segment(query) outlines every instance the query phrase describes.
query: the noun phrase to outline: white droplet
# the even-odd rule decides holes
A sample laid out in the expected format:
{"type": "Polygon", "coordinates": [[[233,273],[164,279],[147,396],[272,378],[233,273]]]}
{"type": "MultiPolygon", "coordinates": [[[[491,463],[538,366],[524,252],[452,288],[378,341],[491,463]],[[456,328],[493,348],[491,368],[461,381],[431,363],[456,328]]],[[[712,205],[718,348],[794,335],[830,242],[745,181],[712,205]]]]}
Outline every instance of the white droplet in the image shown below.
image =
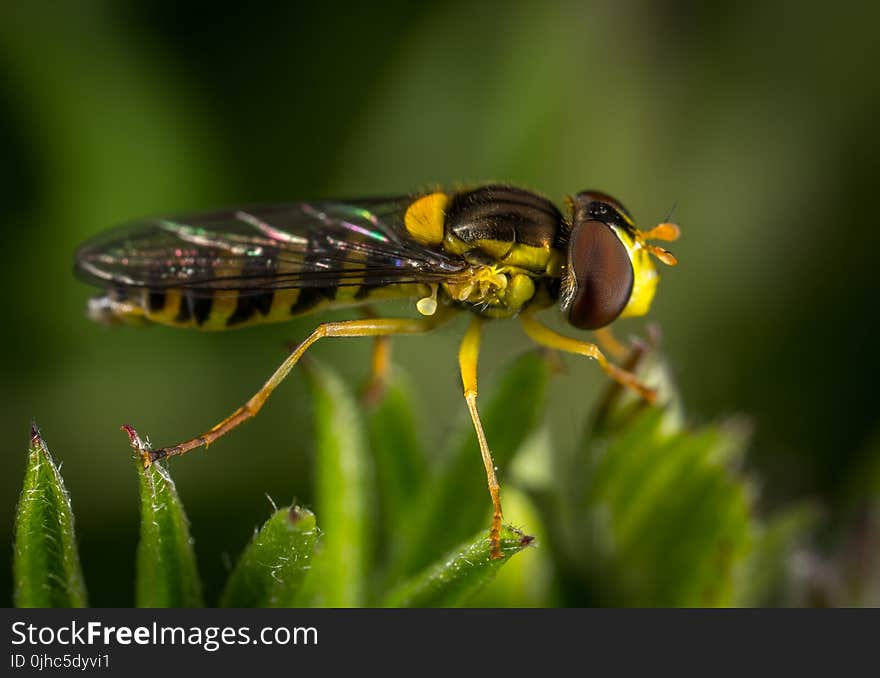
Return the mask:
{"type": "Polygon", "coordinates": [[[416,305],[420,314],[427,316],[431,316],[436,312],[437,304],[435,299],[428,297],[419,300],[416,305]]]}

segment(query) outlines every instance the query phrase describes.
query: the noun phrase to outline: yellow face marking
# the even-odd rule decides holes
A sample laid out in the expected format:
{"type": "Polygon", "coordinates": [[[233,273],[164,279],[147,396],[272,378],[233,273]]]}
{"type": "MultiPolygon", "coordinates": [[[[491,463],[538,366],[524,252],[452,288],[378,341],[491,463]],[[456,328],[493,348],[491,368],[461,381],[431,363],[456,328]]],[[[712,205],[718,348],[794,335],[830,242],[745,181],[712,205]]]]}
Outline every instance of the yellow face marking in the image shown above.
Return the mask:
{"type": "Polygon", "coordinates": [[[420,243],[428,245],[438,245],[443,243],[445,210],[450,198],[444,193],[437,192],[429,194],[418,199],[409,206],[404,217],[404,224],[409,234],[420,243]]]}
{"type": "Polygon", "coordinates": [[[659,275],[649,252],[640,243],[636,241],[625,230],[612,225],[614,231],[626,248],[633,268],[634,277],[631,295],[619,318],[644,316],[649,310],[654,297],[659,279],[659,275]]]}

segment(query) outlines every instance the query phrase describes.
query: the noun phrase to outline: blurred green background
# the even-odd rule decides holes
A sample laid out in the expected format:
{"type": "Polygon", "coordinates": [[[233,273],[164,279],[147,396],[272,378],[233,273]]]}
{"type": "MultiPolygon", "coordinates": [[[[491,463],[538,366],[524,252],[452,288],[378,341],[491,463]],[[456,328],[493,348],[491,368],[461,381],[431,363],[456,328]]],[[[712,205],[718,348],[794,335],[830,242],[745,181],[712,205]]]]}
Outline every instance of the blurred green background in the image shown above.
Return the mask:
{"type": "MultiPolygon", "coordinates": [[[[161,2],[6,2],[0,9],[0,168],[4,303],[0,385],[3,470],[0,480],[0,543],[9,545],[31,418],[35,418],[62,467],[74,503],[83,564],[93,605],[130,605],[137,529],[137,485],[121,423],[131,423],[159,445],[175,443],[210,426],[249,396],[282,358],[286,342],[307,335],[315,319],[230,333],[204,334],[163,328],[110,330],[87,321],[82,310],[92,291],[72,277],[72,254],[81,239],[134,216],[340,195],[402,193],[433,183],[497,180],[519,183],[556,199],[589,187],[617,195],[643,224],[653,225],[673,211],[684,237],[673,247],[681,266],[666,270],[649,322],[658,324],[691,420],[700,423],[733,413],[745,413],[755,429],[747,466],[758,482],[762,511],[805,497],[819,502],[826,514],[816,548],[829,548],[850,530],[878,462],[876,266],[880,232],[875,222],[880,95],[877,9],[827,9],[826,3],[558,2],[218,3],[205,5],[161,2]]],[[[210,599],[225,575],[225,554],[235,555],[270,509],[266,494],[282,502],[311,500],[309,403],[302,375],[294,373],[258,418],[214,447],[173,464],[174,475],[187,506],[210,599]]],[[[465,415],[455,360],[461,323],[432,337],[397,340],[394,359],[416,379],[428,438],[440,439],[465,415]]],[[[560,440],[572,439],[603,383],[594,365],[567,357],[567,373],[554,379],[549,417],[560,440]]],[[[480,376],[489,383],[500,366],[529,345],[515,323],[497,323],[488,329],[480,376]]],[[[355,385],[367,376],[368,341],[329,341],[313,350],[355,385]]],[[[0,558],[2,602],[9,604],[9,546],[0,558]]],[[[623,323],[621,334],[645,334],[645,321],[623,323]]],[[[479,459],[474,458],[473,483],[484,483],[479,459]]]]}

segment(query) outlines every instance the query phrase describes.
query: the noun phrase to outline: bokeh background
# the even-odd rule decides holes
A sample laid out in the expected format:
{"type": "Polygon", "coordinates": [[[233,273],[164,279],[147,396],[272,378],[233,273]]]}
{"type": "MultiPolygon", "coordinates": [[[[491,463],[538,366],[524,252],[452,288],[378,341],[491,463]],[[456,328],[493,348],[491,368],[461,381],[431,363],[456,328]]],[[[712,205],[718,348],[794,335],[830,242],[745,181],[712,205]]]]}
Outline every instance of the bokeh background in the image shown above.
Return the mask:
{"type": "MultiPolygon", "coordinates": [[[[0,219],[4,300],[0,341],[0,427],[3,453],[0,480],[0,600],[9,605],[12,522],[32,417],[62,466],[76,511],[78,538],[92,605],[130,605],[137,533],[137,485],[121,423],[131,423],[159,445],[177,442],[213,424],[250,395],[281,359],[286,341],[304,337],[315,321],[208,335],[170,329],[108,329],[88,322],[82,311],[92,291],[72,277],[72,252],[82,239],[118,222],[145,215],[339,195],[395,194],[438,183],[497,180],[519,183],[556,199],[589,187],[615,194],[646,225],[665,219],[672,208],[685,236],[673,247],[682,264],[665,274],[649,321],[658,324],[691,420],[698,424],[742,412],[754,428],[747,469],[757,480],[761,510],[808,498],[824,510],[815,548],[830,553],[853,530],[880,452],[877,406],[877,272],[880,230],[877,225],[880,89],[877,9],[812,2],[552,2],[198,3],[93,0],[89,2],[5,2],[0,9],[0,219]]],[[[309,404],[302,375],[294,374],[257,419],[212,448],[173,465],[189,515],[210,599],[253,527],[268,516],[268,500],[310,500],[309,404]]],[[[394,358],[416,378],[427,439],[440,440],[464,415],[454,357],[461,324],[430,337],[396,341],[394,358]]],[[[566,358],[567,373],[554,379],[549,418],[560,437],[573,437],[602,383],[594,366],[566,358]]],[[[528,344],[514,322],[490,327],[480,373],[485,381],[528,344]]],[[[368,342],[329,341],[314,351],[356,385],[367,375],[368,342]]],[[[621,334],[645,334],[645,321],[625,323],[621,334]]],[[[479,459],[474,459],[474,483],[483,483],[479,459]]]]}

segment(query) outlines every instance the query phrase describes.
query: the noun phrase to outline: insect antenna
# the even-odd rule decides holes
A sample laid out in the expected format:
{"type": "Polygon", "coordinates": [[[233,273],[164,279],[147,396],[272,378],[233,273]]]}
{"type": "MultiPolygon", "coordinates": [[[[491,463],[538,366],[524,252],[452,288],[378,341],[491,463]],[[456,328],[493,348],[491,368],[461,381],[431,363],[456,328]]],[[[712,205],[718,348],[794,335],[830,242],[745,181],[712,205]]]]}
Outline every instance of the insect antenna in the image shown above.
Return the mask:
{"type": "Polygon", "coordinates": [[[676,224],[666,221],[647,231],[636,231],[636,238],[640,244],[659,260],[663,263],[670,266],[674,266],[678,263],[676,257],[670,252],[664,248],[647,243],[648,240],[658,240],[667,242],[671,242],[677,240],[682,232],[676,224]]]}

